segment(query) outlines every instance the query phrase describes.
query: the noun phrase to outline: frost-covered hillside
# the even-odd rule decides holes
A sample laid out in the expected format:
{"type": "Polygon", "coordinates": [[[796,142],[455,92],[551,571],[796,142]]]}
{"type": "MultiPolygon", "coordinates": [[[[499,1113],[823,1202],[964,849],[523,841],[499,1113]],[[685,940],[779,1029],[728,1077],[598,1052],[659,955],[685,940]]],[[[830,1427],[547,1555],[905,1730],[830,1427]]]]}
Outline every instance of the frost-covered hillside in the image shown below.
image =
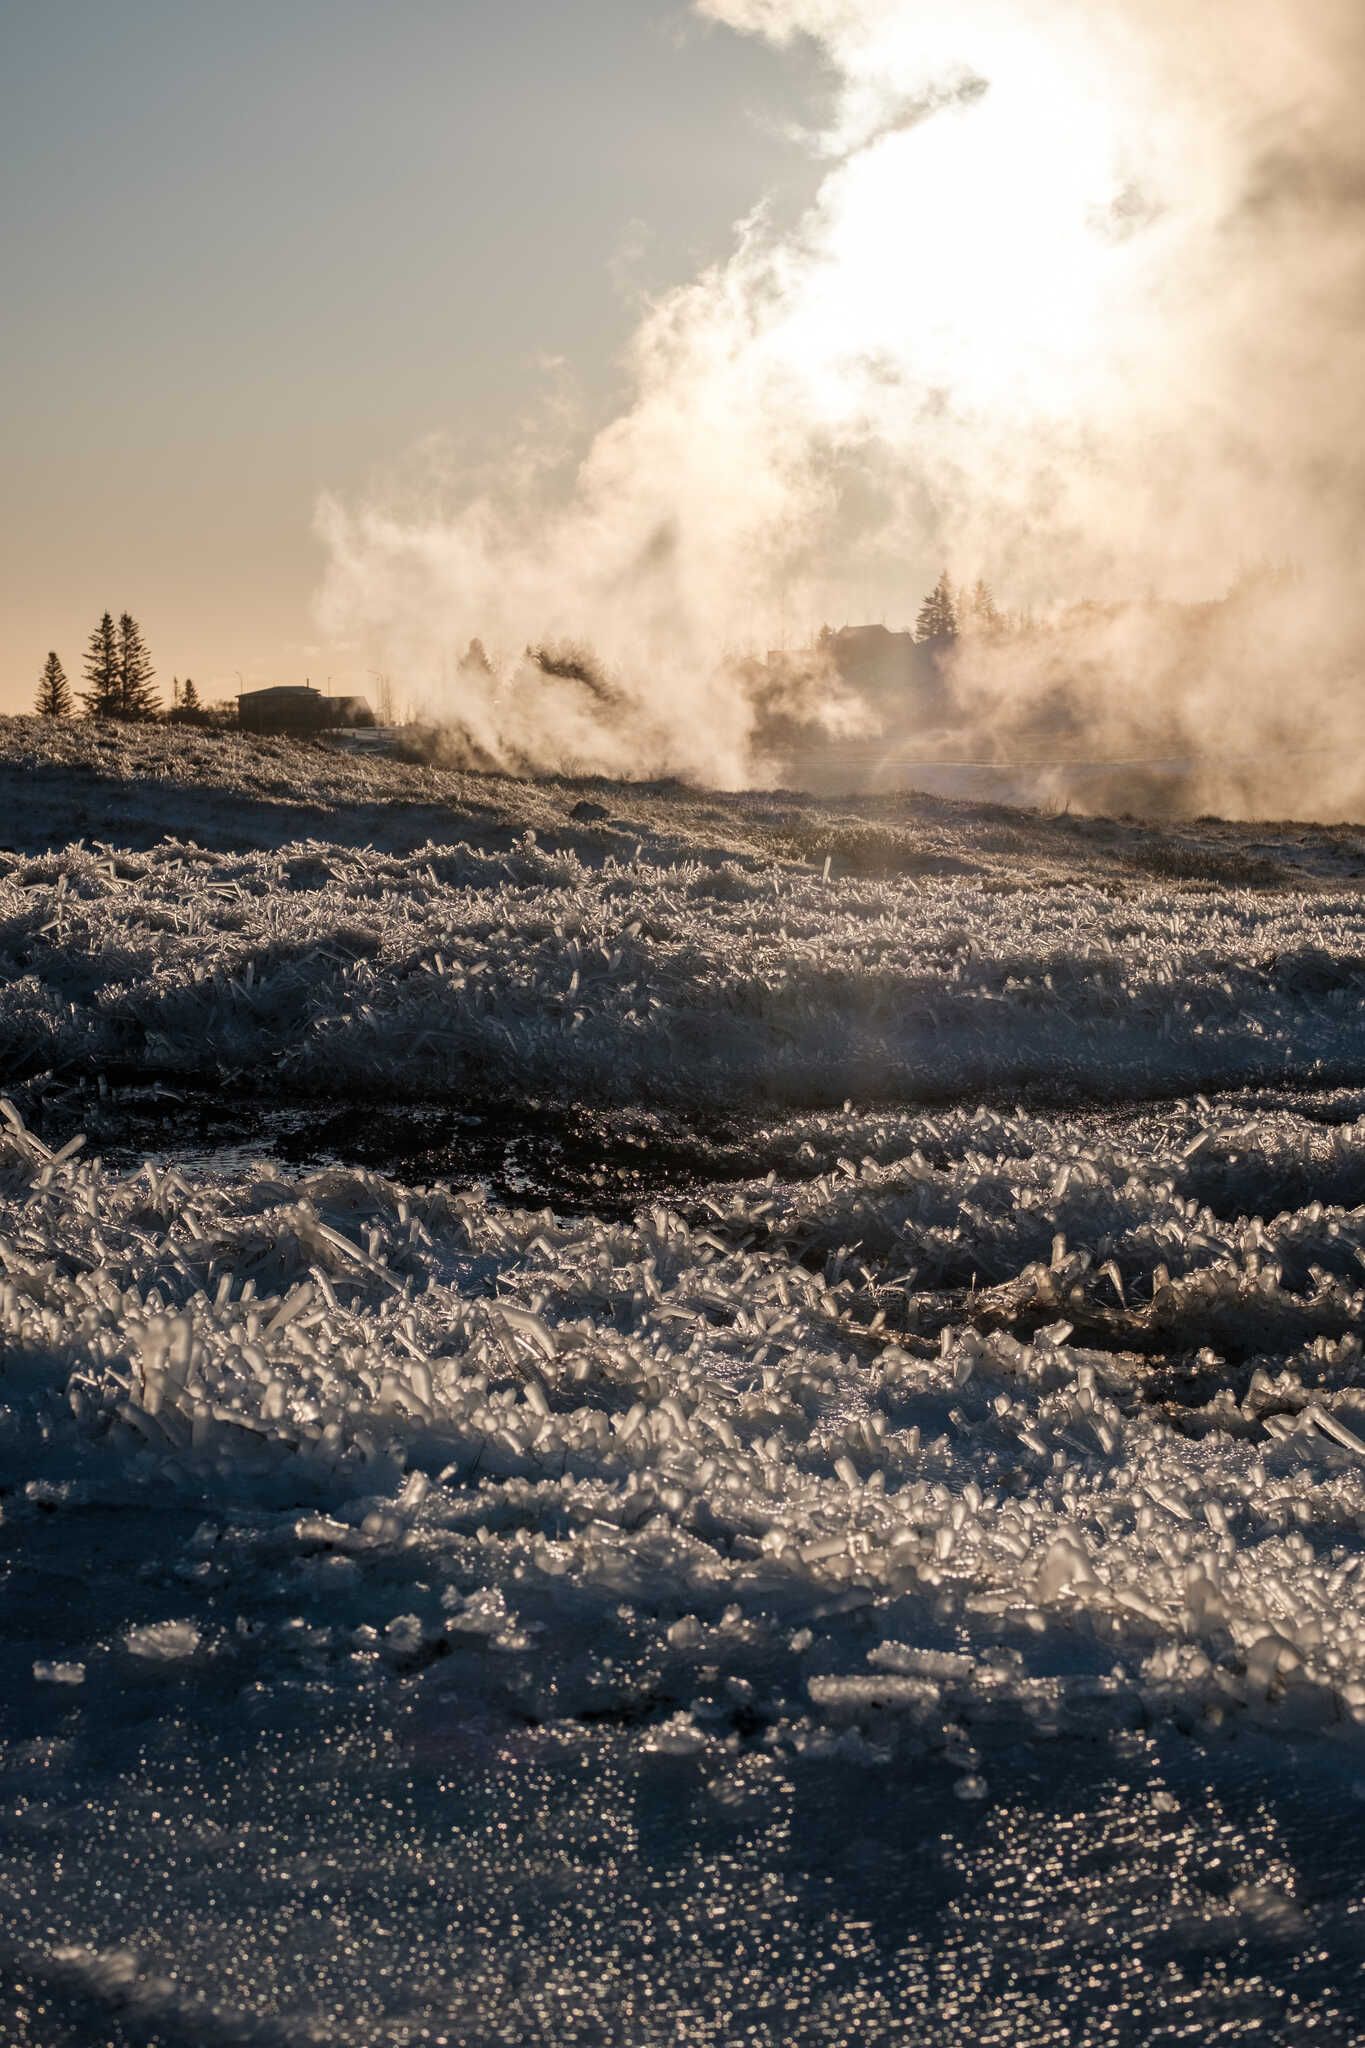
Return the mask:
{"type": "Polygon", "coordinates": [[[1365,1079],[1363,843],[1350,833],[1198,826],[1177,834],[915,800],[847,803],[579,784],[510,785],[295,745],[15,723],[0,730],[8,851],[0,875],[0,1036],[11,1103],[0,1139],[0,1444],[6,1676],[0,1684],[0,1993],[16,2043],[679,2043],[1353,2041],[1365,2026],[1365,1079]],[[417,1185],[376,1163],[374,1129],[422,1123],[437,1102],[453,1135],[417,1185]],[[183,1115],[211,1104],[231,1145],[188,1144],[183,1115]],[[549,1153],[599,1153],[562,1201],[549,1153]],[[480,1127],[522,1149],[491,1185],[480,1127]],[[288,1152],[273,1137],[295,1113],[311,1136],[288,1152]]]}
{"type": "Polygon", "coordinates": [[[280,741],[72,727],[14,721],[0,773],[11,851],[0,855],[0,1041],[12,1083],[40,1076],[170,1076],[305,1093],[666,1102],[697,1110],[1044,1091],[1120,1097],[1265,1080],[1354,1078],[1365,1047],[1358,1001],[1365,982],[1365,840],[1316,828],[1268,837],[1228,826],[1153,837],[1136,827],[909,800],[830,804],[783,796],[719,798],[684,791],[496,783],[280,741]]]}

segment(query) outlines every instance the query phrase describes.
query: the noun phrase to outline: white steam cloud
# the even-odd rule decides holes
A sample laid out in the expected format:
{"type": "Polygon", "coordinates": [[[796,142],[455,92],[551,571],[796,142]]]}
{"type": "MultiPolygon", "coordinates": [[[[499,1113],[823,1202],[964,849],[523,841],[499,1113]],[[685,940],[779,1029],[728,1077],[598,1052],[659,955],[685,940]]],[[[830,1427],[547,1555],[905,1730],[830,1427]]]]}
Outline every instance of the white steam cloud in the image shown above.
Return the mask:
{"type": "Polygon", "coordinates": [[[761,775],[774,711],[850,732],[867,718],[830,676],[790,685],[802,701],[773,702],[784,685],[753,662],[777,625],[885,613],[901,623],[944,562],[1021,608],[1085,597],[1107,607],[1091,635],[964,649],[958,664],[959,731],[1009,738],[1059,688],[1097,747],[1157,734],[1188,749],[1275,753],[1276,772],[1217,789],[1233,807],[1339,808],[1355,801],[1356,771],[1290,766],[1324,721],[1361,730],[1353,699],[1365,609],[1358,591],[1365,497],[1365,126],[1365,9],[1347,0],[958,0],[696,0],[697,11],[734,32],[820,42],[839,82],[832,118],[812,144],[830,163],[816,200],[793,233],[775,234],[759,213],[741,227],[731,259],[651,307],[631,345],[632,404],[592,443],[569,479],[534,455],[422,517],[395,505],[321,506],[330,564],[319,606],[326,629],[359,642],[477,759],[529,767],[694,775],[730,786],[761,775]],[[1261,562],[1298,567],[1227,621],[1143,602],[1215,598],[1261,562]],[[533,663],[526,647],[593,649],[595,662],[533,663]],[[458,659],[477,635],[491,664],[458,659]]]}

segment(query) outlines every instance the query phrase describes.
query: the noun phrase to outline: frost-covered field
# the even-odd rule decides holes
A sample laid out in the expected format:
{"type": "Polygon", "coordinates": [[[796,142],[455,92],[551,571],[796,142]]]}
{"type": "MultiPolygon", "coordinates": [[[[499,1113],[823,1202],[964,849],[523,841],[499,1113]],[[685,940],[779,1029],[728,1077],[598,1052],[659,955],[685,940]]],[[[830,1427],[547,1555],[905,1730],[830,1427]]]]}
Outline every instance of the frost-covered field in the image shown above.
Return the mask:
{"type": "Polygon", "coordinates": [[[703,799],[680,793],[490,783],[293,746],[191,735],[58,732],[69,762],[38,757],[36,723],[12,721],[0,770],[12,852],[0,852],[0,1046],[11,1078],[133,1073],[317,1094],[662,1103],[703,1111],[1045,1091],[1062,1099],[1362,1076],[1365,840],[1355,833],[1207,828],[1153,837],[1132,826],[886,799],[833,806],[797,798],[703,799]],[[317,800],[297,795],[316,773],[317,800]]]}
{"type": "Polygon", "coordinates": [[[0,1037],[13,1104],[0,1135],[4,1640],[0,1821],[0,2038],[18,2043],[995,2043],[1358,2040],[1365,2029],[1365,947],[1356,834],[1200,825],[1178,832],[951,807],[504,783],[197,735],[46,735],[19,721],[0,732],[9,847],[0,876],[0,1037]],[[635,1207],[604,1153],[601,1199],[517,1207],[453,1144],[419,1187],[345,1157],[288,1164],[265,1143],[273,1114],[302,1100],[418,1120],[435,1101],[515,1127],[656,1130],[668,1157],[635,1207]],[[144,1165],[67,1140],[77,1121],[114,1134],[131,1083],[236,1114],[232,1149],[194,1153],[172,1125],[144,1165]]]}

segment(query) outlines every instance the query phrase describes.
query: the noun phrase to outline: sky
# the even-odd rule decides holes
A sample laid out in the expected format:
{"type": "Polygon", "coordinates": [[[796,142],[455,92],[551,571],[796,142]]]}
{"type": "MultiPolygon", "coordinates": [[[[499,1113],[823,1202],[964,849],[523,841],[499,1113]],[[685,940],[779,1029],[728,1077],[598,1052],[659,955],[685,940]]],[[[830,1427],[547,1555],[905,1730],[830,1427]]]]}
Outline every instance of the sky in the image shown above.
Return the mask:
{"type": "Polygon", "coordinates": [[[702,20],[675,0],[194,0],[0,0],[0,238],[4,374],[0,709],[26,708],[49,647],[77,680],[89,630],[105,607],[141,620],[163,685],[189,673],[210,700],[262,682],[304,680],[367,689],[365,651],[321,632],[314,608],[326,551],[314,523],[319,494],[365,498],[396,465],[485,463],[545,409],[591,423],[610,416],[642,299],[727,256],[736,221],[766,197],[779,218],[800,212],[819,174],[797,131],[826,89],[818,51],[782,49],[702,20]]]}
{"type": "MultiPolygon", "coordinates": [[[[779,772],[764,735],[797,725],[866,740],[886,722],[825,663],[763,663],[764,650],[810,648],[819,622],[909,624],[942,569],[1041,626],[956,651],[952,745],[971,758],[1071,706],[1077,746],[1124,756],[1227,748],[1299,761],[1331,729],[1352,765],[1365,755],[1365,129],[1365,8],[1351,0],[709,0],[270,0],[0,0],[0,212],[6,415],[0,707],[28,704],[49,647],[78,680],[85,638],[105,606],[140,618],[163,682],[189,673],[209,700],[258,683],[307,680],[372,696],[375,670],[468,761],[520,769],[692,775],[734,788],[779,772]],[[1249,583],[1265,602],[1205,615],[1249,583]]],[[[1293,785],[1274,800],[1297,810],[1362,800],[1293,785]]]]}

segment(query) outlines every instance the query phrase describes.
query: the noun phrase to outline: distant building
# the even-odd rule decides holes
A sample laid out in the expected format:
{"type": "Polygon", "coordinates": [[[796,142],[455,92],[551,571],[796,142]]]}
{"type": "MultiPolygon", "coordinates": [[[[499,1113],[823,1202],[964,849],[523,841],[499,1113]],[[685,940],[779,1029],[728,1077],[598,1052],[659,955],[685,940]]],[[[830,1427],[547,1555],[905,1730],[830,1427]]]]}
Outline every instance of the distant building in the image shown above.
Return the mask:
{"type": "Polygon", "coordinates": [[[882,624],[823,629],[814,647],[793,652],[771,651],[767,663],[770,673],[812,675],[829,668],[864,701],[888,718],[912,717],[921,723],[943,719],[949,704],[944,667],[954,644],[948,640],[919,640],[910,632],[889,630],[882,624]]]}
{"type": "Polygon", "coordinates": [[[950,642],[920,641],[910,632],[888,630],[884,625],[847,626],[831,634],[823,645],[840,677],[861,694],[886,706],[910,711],[922,718],[942,715],[945,708],[943,661],[951,646],[950,642]]]}
{"type": "Polygon", "coordinates": [[[323,694],[309,685],[277,685],[240,693],[238,700],[239,722],[243,730],[272,734],[305,735],[339,728],[373,726],[375,716],[364,697],[323,694]]]}

